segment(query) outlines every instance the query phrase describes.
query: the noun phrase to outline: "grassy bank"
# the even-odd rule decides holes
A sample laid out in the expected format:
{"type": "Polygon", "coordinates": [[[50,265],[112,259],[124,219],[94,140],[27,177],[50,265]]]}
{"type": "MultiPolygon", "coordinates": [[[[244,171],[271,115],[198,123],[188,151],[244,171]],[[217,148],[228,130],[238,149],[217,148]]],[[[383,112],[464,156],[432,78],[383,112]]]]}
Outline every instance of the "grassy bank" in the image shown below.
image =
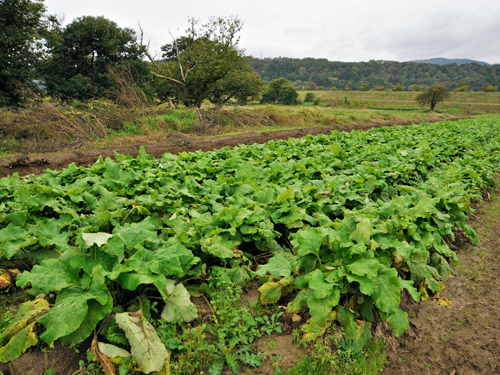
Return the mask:
{"type": "MultiPolygon", "coordinates": [[[[166,142],[173,133],[184,133],[205,136],[251,132],[265,132],[274,130],[369,123],[419,121],[431,119],[446,119],[456,116],[486,115],[500,113],[500,93],[451,93],[451,97],[444,103],[439,103],[435,113],[420,107],[414,101],[417,92],[359,92],[325,91],[314,93],[316,102],[290,106],[252,104],[245,106],[229,106],[217,109],[207,102],[199,109],[140,106],[125,107],[107,101],[95,100],[85,103],[78,102],[62,103],[49,98],[21,109],[0,108],[0,157],[26,153],[121,146],[130,144],[166,142]]],[[[304,101],[306,92],[299,92],[299,101],[304,101]]]]}

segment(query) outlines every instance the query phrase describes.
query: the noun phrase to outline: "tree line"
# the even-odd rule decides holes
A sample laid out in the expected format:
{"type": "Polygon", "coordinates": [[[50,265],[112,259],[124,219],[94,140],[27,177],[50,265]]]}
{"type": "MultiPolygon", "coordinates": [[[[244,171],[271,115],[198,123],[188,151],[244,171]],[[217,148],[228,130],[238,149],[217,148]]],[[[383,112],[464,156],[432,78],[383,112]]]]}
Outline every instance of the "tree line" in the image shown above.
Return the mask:
{"type": "Polygon", "coordinates": [[[129,28],[121,28],[113,21],[103,17],[81,16],[64,27],[56,17],[48,14],[43,0],[2,0],[0,4],[0,106],[17,106],[31,98],[47,95],[68,101],[107,98],[118,101],[124,100],[123,92],[130,92],[148,104],[168,102],[198,108],[205,99],[217,105],[223,105],[233,99],[243,104],[249,99],[270,103],[293,104],[297,102],[296,89],[381,90],[421,90],[439,83],[449,90],[467,91],[472,90],[496,91],[499,84],[500,65],[486,66],[475,64],[449,64],[443,66],[411,62],[375,61],[356,63],[331,62],[325,59],[293,59],[289,58],[257,59],[247,56],[238,45],[242,21],[236,17],[214,17],[204,23],[189,18],[189,26],[184,35],[175,38],[170,34],[171,42],[161,46],[162,56],[151,56],[142,41],[142,35],[129,28]]]}
{"type": "Polygon", "coordinates": [[[318,88],[329,90],[333,87],[339,90],[380,90],[395,89],[413,90],[416,85],[422,89],[437,84],[441,84],[451,91],[455,90],[460,87],[459,91],[494,91],[493,88],[500,85],[500,64],[486,66],[475,63],[458,65],[457,63],[441,65],[426,63],[373,60],[366,62],[340,62],[317,58],[289,58],[283,57],[262,59],[249,57],[248,61],[255,71],[259,73],[264,81],[269,81],[283,77],[293,82],[296,87],[314,89],[318,88]]]}
{"type": "Polygon", "coordinates": [[[212,103],[221,105],[232,99],[244,102],[249,98],[258,98],[262,88],[262,78],[247,64],[243,52],[238,46],[238,34],[243,24],[237,17],[214,17],[205,23],[191,19],[185,35],[172,39],[172,43],[163,45],[161,57],[151,56],[142,41],[142,36],[129,28],[121,28],[113,21],[103,17],[81,16],[64,27],[56,17],[47,14],[43,0],[3,0],[0,4],[0,105],[15,106],[42,94],[56,97],[65,100],[86,100],[103,97],[113,99],[120,99],[125,87],[146,102],[159,103],[170,101],[176,104],[199,107],[204,99],[209,99],[212,103]]]}

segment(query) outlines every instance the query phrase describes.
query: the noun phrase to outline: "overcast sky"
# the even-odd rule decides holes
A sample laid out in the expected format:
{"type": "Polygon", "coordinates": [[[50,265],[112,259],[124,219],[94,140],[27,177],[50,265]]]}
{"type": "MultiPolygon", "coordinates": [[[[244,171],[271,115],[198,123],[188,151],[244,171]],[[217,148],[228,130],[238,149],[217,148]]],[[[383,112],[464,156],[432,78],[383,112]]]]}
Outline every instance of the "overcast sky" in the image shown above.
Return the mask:
{"type": "Polygon", "coordinates": [[[493,64],[500,63],[500,0],[380,0],[376,1],[346,0],[242,0],[180,0],[176,1],[158,0],[44,0],[49,13],[65,16],[65,25],[84,15],[103,16],[114,21],[121,27],[129,27],[138,31],[138,21],[142,25],[146,41],[150,40],[151,52],[159,51],[161,45],[171,42],[169,30],[175,35],[179,29],[180,36],[187,27],[187,18],[191,17],[206,21],[212,16],[238,16],[244,23],[239,45],[249,55],[266,57],[323,58],[333,61],[353,61],[386,60],[406,61],[436,57],[457,58],[468,58],[493,64]]]}

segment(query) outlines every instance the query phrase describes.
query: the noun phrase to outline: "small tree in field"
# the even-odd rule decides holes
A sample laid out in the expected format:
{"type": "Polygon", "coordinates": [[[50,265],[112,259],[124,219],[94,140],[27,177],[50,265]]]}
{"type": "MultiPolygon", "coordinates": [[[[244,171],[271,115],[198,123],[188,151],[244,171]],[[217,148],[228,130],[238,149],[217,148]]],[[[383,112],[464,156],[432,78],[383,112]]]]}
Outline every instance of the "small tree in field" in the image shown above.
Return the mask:
{"type": "Polygon", "coordinates": [[[398,83],[399,84],[393,85],[393,91],[404,91],[405,87],[405,86],[402,85],[398,83]]]}
{"type": "Polygon", "coordinates": [[[315,98],[315,97],[314,93],[310,92],[307,92],[304,101],[306,103],[310,102],[308,103],[310,103],[314,102],[315,98]]]}
{"type": "Polygon", "coordinates": [[[466,82],[462,81],[460,81],[457,86],[457,87],[455,91],[460,92],[465,92],[469,90],[469,87],[466,82]]]}
{"type": "Polygon", "coordinates": [[[368,91],[369,89],[369,88],[368,84],[364,83],[362,83],[358,88],[359,91],[368,91]]]}
{"type": "Polygon", "coordinates": [[[483,86],[482,91],[487,92],[492,92],[497,91],[498,87],[499,86],[494,86],[489,83],[485,83],[483,86]]]}
{"type": "Polygon", "coordinates": [[[430,105],[431,111],[434,111],[436,104],[443,101],[451,95],[448,90],[444,85],[440,84],[436,84],[430,87],[429,87],[423,92],[417,95],[415,99],[419,104],[424,105],[430,105]]]}
{"type": "Polygon", "coordinates": [[[264,91],[261,98],[260,102],[263,104],[267,103],[272,104],[276,103],[288,105],[298,104],[298,94],[295,88],[291,82],[284,78],[280,78],[271,81],[267,86],[264,91]]]}

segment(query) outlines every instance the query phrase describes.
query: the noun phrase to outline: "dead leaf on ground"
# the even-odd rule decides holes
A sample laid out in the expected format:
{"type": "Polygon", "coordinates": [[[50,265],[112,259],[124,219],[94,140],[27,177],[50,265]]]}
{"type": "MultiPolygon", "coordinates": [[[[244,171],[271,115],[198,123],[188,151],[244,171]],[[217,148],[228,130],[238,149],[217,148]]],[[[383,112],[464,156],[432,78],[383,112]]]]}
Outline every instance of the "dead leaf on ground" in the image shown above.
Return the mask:
{"type": "Polygon", "coordinates": [[[21,272],[17,269],[12,269],[6,270],[0,269],[0,290],[4,289],[13,284],[16,282],[16,279],[17,275],[21,272]]]}
{"type": "Polygon", "coordinates": [[[442,296],[438,298],[433,298],[434,301],[438,304],[445,307],[453,307],[453,303],[447,298],[443,296],[442,296]]]}
{"type": "Polygon", "coordinates": [[[105,355],[99,350],[97,338],[95,336],[94,338],[91,345],[91,350],[94,354],[94,358],[98,359],[101,365],[105,375],[117,375],[116,369],[107,356],[105,355]]]}

